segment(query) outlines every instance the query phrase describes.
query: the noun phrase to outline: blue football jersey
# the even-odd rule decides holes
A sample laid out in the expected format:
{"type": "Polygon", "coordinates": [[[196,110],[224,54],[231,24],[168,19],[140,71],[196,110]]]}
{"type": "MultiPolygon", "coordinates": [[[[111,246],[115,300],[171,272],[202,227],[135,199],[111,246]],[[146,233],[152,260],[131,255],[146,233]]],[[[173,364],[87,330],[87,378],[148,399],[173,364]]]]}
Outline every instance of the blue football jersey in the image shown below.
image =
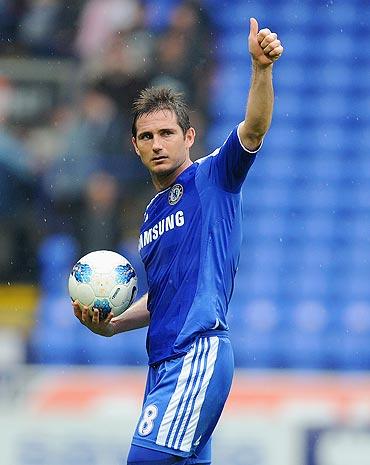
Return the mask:
{"type": "Polygon", "coordinates": [[[210,155],[198,160],[180,174],[171,186],[157,194],[147,206],[140,233],[139,250],[146,270],[148,283],[148,309],[150,313],[150,321],[147,338],[147,348],[150,365],[185,354],[198,336],[213,330],[224,331],[228,329],[226,318],[228,307],[233,291],[234,279],[238,264],[242,237],[242,185],[255,157],[242,146],[236,127],[223,144],[210,155]]]}

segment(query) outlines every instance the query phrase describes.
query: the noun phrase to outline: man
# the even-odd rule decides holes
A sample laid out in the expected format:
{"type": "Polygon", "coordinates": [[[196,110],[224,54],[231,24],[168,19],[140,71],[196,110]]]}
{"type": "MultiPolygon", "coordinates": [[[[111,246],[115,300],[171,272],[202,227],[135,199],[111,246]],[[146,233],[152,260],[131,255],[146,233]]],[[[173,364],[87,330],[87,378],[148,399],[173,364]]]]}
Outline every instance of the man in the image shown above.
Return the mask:
{"type": "Polygon", "coordinates": [[[145,89],[136,102],[132,133],[132,141],[137,154],[150,173],[157,193],[146,209],[139,242],[139,250],[147,272],[149,292],[119,317],[113,318],[111,314],[103,321],[99,321],[99,313],[95,309],[91,317],[87,308],[74,303],[75,314],[89,329],[105,337],[149,325],[147,343],[149,358],[149,370],[142,414],[135,431],[128,459],[128,465],[211,464],[210,439],[229,393],[233,372],[233,355],[229,340],[226,319],[227,308],[232,294],[241,243],[241,190],[243,182],[270,125],[273,106],[272,67],[284,50],[276,34],[267,29],[258,30],[258,22],[252,17],[250,23],[249,46],[253,70],[245,120],[234,129],[222,146],[210,155],[193,163],[189,153],[195,137],[182,98],[168,89],[145,89]]]}

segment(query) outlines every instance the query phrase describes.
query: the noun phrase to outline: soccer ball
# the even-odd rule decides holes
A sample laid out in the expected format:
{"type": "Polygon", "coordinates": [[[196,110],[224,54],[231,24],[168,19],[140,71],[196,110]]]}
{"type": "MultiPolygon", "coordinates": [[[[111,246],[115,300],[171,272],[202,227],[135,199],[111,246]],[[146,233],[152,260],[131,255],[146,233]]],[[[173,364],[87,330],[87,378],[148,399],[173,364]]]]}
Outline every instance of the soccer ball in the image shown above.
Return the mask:
{"type": "Polygon", "coordinates": [[[116,316],[122,313],[132,304],[137,292],[137,276],[133,267],[127,259],[121,255],[115,252],[104,250],[92,252],[82,257],[74,266],[70,274],[68,284],[68,289],[72,302],[76,300],[81,304],[90,308],[95,308],[99,310],[100,318],[105,319],[111,311],[116,316]]]}

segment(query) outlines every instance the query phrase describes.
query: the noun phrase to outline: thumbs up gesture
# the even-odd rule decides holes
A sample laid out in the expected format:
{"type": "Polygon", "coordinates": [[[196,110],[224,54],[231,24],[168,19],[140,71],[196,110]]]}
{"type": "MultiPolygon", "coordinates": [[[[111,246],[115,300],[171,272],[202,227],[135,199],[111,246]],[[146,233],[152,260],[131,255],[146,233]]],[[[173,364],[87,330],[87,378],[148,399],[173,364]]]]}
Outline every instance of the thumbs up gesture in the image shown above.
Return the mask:
{"type": "Polygon", "coordinates": [[[263,67],[266,67],[270,65],[279,58],[283,52],[283,48],[280,41],[277,37],[277,34],[266,28],[258,30],[258,21],[254,18],[250,18],[250,31],[248,40],[249,50],[253,62],[263,67]]]}

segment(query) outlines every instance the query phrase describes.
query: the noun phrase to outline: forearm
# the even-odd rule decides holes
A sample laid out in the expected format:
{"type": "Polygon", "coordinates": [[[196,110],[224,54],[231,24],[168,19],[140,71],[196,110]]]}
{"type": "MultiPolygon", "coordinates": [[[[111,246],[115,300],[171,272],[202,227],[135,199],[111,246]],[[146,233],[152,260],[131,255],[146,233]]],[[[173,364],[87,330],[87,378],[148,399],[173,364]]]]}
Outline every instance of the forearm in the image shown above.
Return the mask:
{"type": "Polygon", "coordinates": [[[244,124],[240,126],[240,136],[244,145],[251,150],[256,149],[262,141],[263,137],[268,130],[271,124],[274,100],[274,96],[272,78],[272,65],[264,67],[253,64],[251,82],[248,98],[244,124]]]}
{"type": "Polygon", "coordinates": [[[148,326],[150,319],[150,315],[147,306],[148,295],[145,294],[127,310],[119,316],[112,319],[111,322],[113,326],[113,334],[116,334],[148,326]]]}

